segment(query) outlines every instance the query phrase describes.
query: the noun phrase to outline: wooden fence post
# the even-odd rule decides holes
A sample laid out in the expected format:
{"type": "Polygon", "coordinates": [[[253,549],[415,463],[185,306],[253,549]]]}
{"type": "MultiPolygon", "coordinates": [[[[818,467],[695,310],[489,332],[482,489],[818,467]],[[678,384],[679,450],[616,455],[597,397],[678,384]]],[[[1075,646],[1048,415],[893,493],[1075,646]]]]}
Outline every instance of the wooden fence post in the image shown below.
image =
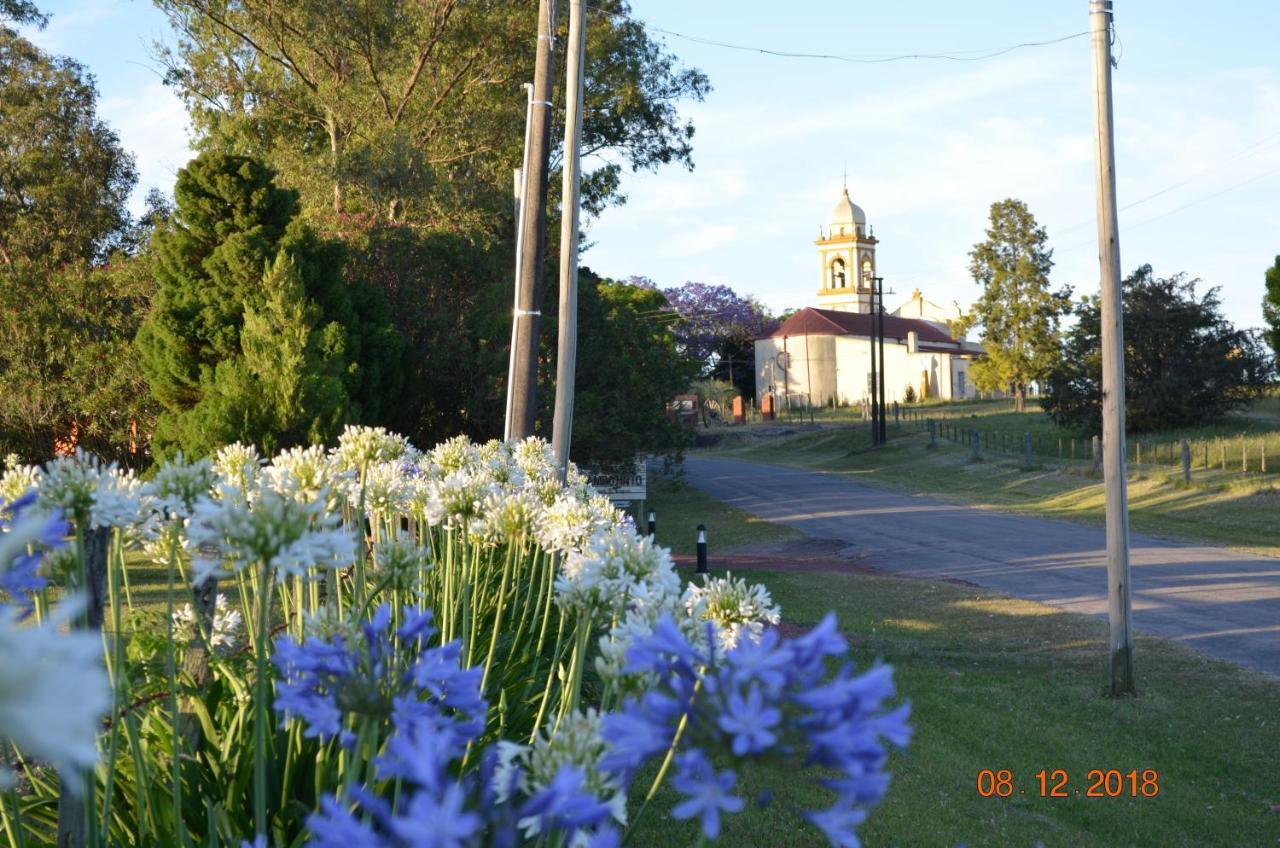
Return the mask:
{"type": "Polygon", "coordinates": [[[1024,468],[1028,470],[1032,468],[1032,436],[1029,432],[1024,434],[1024,468]]]}
{"type": "Polygon", "coordinates": [[[969,432],[972,451],[972,460],[976,462],[982,460],[980,435],[978,429],[971,429],[969,432]]]}
{"type": "Polygon", "coordinates": [[[1181,439],[1181,447],[1183,478],[1184,484],[1190,484],[1191,480],[1191,452],[1189,440],[1186,438],[1181,439]]]}
{"type": "Polygon", "coordinates": [[[937,423],[934,418],[930,417],[927,422],[929,437],[929,447],[936,447],[937,423]]]}
{"type": "Polygon", "coordinates": [[[1098,436],[1093,436],[1091,445],[1092,449],[1092,466],[1094,471],[1096,471],[1100,468],[1101,460],[1101,451],[1100,440],[1098,436]]]}

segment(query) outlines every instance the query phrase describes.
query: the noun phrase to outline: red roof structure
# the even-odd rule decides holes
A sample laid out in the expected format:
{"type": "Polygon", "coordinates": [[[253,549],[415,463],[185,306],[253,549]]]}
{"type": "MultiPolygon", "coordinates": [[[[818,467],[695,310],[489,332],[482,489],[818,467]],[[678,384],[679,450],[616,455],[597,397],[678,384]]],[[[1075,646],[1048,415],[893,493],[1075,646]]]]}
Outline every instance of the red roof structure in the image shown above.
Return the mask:
{"type": "MultiPolygon", "coordinates": [[[[768,338],[816,335],[846,335],[868,337],[872,335],[873,314],[831,310],[805,307],[786,319],[768,338]]],[[[905,345],[909,332],[916,332],[918,345],[925,349],[940,349],[969,353],[982,353],[981,349],[975,345],[958,341],[937,326],[927,321],[884,314],[884,339],[905,345]]]]}

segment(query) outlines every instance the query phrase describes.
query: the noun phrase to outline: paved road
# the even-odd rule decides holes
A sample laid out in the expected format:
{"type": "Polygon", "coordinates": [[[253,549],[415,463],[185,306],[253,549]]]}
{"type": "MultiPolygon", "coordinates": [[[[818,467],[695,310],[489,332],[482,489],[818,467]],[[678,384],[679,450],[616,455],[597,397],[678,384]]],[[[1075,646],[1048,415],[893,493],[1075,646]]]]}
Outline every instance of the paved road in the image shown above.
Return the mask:
{"type": "MultiPolygon", "coordinates": [[[[1105,545],[1104,530],[1065,522],[991,512],[893,492],[852,481],[848,477],[728,459],[691,457],[685,459],[689,482],[732,505],[816,537],[844,541],[870,564],[888,571],[923,577],[960,579],[1007,594],[1044,602],[1075,612],[1106,616],[1105,545]]],[[[1131,540],[1134,628],[1178,640],[1209,655],[1280,675],[1280,559],[1240,553],[1218,547],[1178,543],[1135,534],[1131,540]]]]}

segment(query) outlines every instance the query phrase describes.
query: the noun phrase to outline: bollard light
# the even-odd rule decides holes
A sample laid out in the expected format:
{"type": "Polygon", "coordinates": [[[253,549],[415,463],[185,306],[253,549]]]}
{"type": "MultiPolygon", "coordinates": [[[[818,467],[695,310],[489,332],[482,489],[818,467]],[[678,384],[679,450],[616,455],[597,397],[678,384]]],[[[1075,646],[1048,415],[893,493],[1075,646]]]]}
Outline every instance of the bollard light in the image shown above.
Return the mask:
{"type": "Polygon", "coordinates": [[[647,526],[648,533],[652,538],[656,539],[656,515],[654,510],[649,510],[647,526]]]}
{"type": "Polygon", "coordinates": [[[698,533],[697,538],[697,562],[696,573],[701,574],[708,574],[707,547],[706,528],[704,524],[699,524],[697,528],[698,533]]]}

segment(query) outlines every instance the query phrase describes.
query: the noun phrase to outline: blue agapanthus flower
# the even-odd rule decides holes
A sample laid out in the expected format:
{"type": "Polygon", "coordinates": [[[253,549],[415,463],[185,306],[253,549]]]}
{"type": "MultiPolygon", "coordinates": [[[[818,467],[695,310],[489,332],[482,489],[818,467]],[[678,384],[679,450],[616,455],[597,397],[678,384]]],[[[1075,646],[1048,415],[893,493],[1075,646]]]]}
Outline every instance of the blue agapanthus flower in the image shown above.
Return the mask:
{"type": "Polygon", "coordinates": [[[56,512],[51,514],[39,511],[35,507],[37,496],[34,491],[0,507],[0,592],[13,604],[28,612],[32,609],[32,597],[49,583],[39,570],[44,553],[63,546],[71,526],[56,512]]]}
{"type": "Polygon", "coordinates": [[[307,824],[315,848],[514,848],[522,843],[519,824],[536,818],[543,834],[564,834],[566,845],[575,839],[591,848],[617,848],[620,835],[608,824],[613,809],[587,788],[584,774],[573,766],[562,769],[549,785],[525,798],[509,790],[499,803],[494,788],[496,750],[479,751],[488,708],[480,690],[482,668],[461,669],[459,644],[426,647],[435,630],[429,626],[429,613],[405,610],[401,627],[393,628],[385,606],[360,628],[357,639],[340,633],[328,639],[311,638],[301,645],[286,638],[277,643],[277,665],[282,675],[276,707],[284,719],[300,718],[311,735],[344,738],[355,724],[353,717],[378,717],[387,734],[381,753],[373,762],[374,779],[369,785],[350,787],[342,797],[325,796],[307,824]],[[479,768],[460,768],[470,751],[479,768]]]}
{"type": "Polygon", "coordinates": [[[628,672],[655,674],[659,684],[603,719],[602,733],[609,747],[601,767],[627,780],[642,766],[669,749],[683,723],[672,786],[684,797],[672,811],[679,818],[696,818],[709,839],[718,836],[722,814],[738,812],[745,803],[732,793],[735,772],[714,767],[713,760],[769,757],[791,761],[798,767],[822,766],[816,779],[833,794],[831,807],[805,813],[834,846],[857,846],[855,827],[886,793],[891,775],[885,770],[889,746],[904,747],[910,740],[909,704],[888,708],[895,692],[890,665],[876,665],[859,675],[848,661],[831,675],[830,662],[847,656],[848,645],[837,629],[831,614],[810,632],[792,640],[781,640],[775,631],[766,631],[758,643],[746,641],[720,657],[712,653],[715,639],[690,641],[670,617],[660,621],[651,635],[639,638],[628,652],[628,672]]]}

